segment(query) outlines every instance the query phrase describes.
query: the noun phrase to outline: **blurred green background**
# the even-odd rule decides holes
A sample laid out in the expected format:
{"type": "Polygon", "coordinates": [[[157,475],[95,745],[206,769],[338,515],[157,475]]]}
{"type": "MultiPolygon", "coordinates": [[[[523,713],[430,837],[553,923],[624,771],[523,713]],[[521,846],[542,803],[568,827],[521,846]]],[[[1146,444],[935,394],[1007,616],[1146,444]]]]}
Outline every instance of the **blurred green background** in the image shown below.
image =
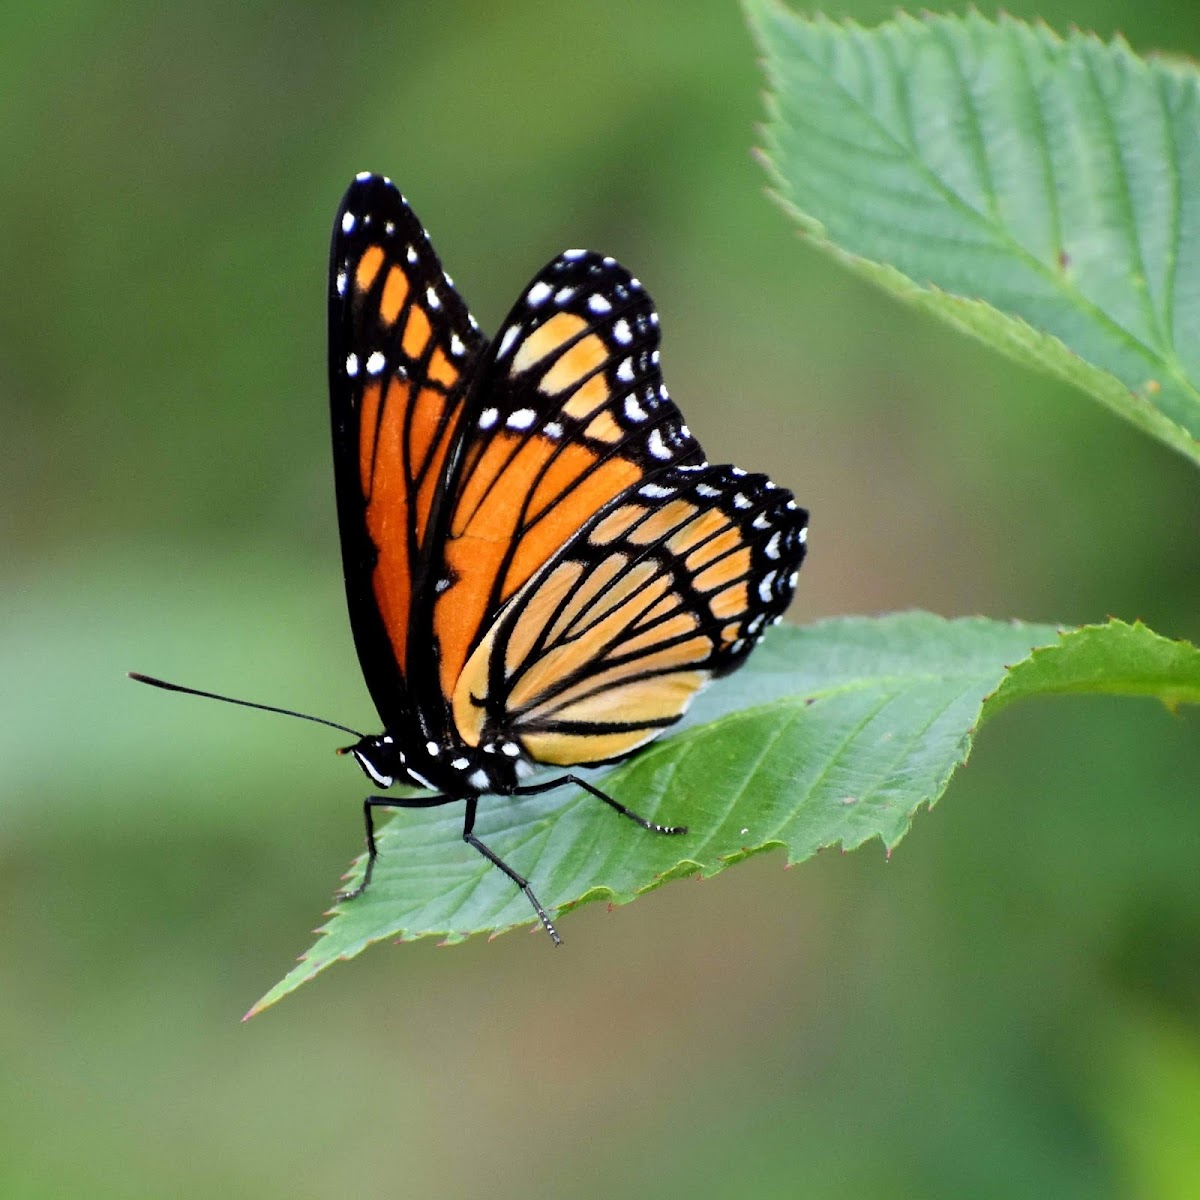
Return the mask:
{"type": "MultiPolygon", "coordinates": [[[[521,934],[457,947],[379,947],[243,1026],[237,1018],[302,952],[360,838],[361,775],[331,753],[339,738],[310,726],[139,689],[122,677],[130,667],[374,728],[343,611],[327,434],[323,307],[329,222],[354,171],[384,171],[402,184],[485,328],[494,328],[533,270],[575,243],[618,255],[647,283],[663,314],[665,375],[712,457],[768,470],[813,510],[812,549],[792,619],[911,608],[1070,622],[1138,616],[1170,636],[1200,637],[1200,477],[1082,396],[1018,369],[876,294],[807,249],[770,201],[750,152],[762,107],[754,50],[734,4],[704,1],[474,3],[10,6],[0,20],[0,400],[4,407],[0,629],[0,1197],[478,1197],[1200,1197],[1200,718],[1147,703],[1067,700],[1010,712],[986,731],[969,767],[896,852],[829,853],[787,873],[767,855],[702,885],[680,882],[621,910],[592,906],[565,920],[563,951],[521,934]]],[[[1200,50],[1200,12],[1168,0],[1015,3],[1011,12],[1128,36],[1139,49],[1200,50]]],[[[873,23],[892,11],[884,0],[828,8],[873,23]]]]}

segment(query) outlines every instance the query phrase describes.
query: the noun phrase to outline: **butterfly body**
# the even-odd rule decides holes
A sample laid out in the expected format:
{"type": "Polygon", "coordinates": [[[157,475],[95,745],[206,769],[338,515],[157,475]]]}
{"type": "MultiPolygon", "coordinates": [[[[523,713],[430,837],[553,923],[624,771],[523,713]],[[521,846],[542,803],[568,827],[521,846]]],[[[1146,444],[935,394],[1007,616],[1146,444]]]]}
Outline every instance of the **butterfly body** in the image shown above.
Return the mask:
{"type": "MultiPolygon", "coordinates": [[[[804,551],[807,514],[767,477],[708,462],[661,381],[658,316],[641,283],[612,258],[580,250],[565,251],[537,274],[489,344],[446,275],[421,224],[397,189],[383,177],[361,174],[350,186],[335,221],[329,289],[330,381],[336,488],[348,605],[360,665],[386,731],[348,749],[376,785],[407,784],[439,793],[430,799],[367,800],[368,871],[375,858],[370,808],[468,800],[465,838],[525,888],[548,929],[553,929],[525,882],[472,837],[475,797],[543,790],[524,781],[538,766],[588,766],[625,757],[669,728],[708,681],[737,667],[791,600],[804,551]]],[[[648,828],[679,832],[644,820],[587,784],[580,784],[648,828]]]]}
{"type": "Polygon", "coordinates": [[[534,766],[512,739],[491,740],[478,747],[468,746],[459,740],[440,743],[432,740],[420,741],[420,731],[401,729],[396,736],[389,733],[367,736],[345,751],[353,756],[373,783],[382,788],[400,785],[444,793],[452,799],[485,793],[511,794],[534,772],[534,766]]]}

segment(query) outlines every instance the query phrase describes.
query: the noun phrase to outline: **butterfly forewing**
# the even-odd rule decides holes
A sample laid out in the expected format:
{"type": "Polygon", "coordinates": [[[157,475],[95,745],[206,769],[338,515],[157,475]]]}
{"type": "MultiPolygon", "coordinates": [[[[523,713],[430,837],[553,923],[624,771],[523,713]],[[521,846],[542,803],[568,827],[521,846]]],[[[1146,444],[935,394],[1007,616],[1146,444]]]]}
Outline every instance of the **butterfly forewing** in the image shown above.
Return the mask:
{"type": "Polygon", "coordinates": [[[806,515],[787,492],[760,475],[749,475],[727,466],[683,467],[659,471],[653,480],[630,489],[587,522],[508,604],[470,657],[454,691],[454,715],[460,733],[470,745],[489,738],[517,737],[532,759],[564,765],[597,762],[625,755],[680,718],[692,697],[711,678],[739,666],[768,623],[778,618],[791,600],[805,547],[806,515]]]}
{"type": "Polygon", "coordinates": [[[451,697],[466,662],[503,605],[614,498],[677,464],[702,462],[702,452],[664,388],[659,363],[658,316],[642,285],[614,260],[583,251],[569,251],[552,261],[536,276],[510,314],[484,362],[482,376],[469,404],[459,458],[443,513],[442,556],[434,589],[427,595],[441,691],[451,697]]]}
{"type": "Polygon", "coordinates": [[[465,398],[487,343],[442,268],[421,225],[395,186],[379,176],[360,176],[348,190],[335,223],[330,270],[330,374],[336,489],[349,611],[363,674],[385,724],[395,728],[420,703],[413,695],[409,658],[417,602],[427,570],[443,481],[452,464],[465,411],[465,398]]]}

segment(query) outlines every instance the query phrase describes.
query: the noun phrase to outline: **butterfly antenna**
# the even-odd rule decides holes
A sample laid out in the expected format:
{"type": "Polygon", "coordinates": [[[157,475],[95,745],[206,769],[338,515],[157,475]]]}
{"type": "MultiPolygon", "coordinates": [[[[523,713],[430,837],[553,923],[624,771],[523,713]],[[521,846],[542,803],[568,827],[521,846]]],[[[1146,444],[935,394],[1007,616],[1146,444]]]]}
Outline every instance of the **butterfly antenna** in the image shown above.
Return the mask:
{"type": "Polygon", "coordinates": [[[361,740],[365,735],[347,726],[319,717],[284,708],[248,701],[172,683],[137,672],[128,672],[128,678],[162,689],[216,700],[250,708],[294,717],[317,723],[348,733],[361,740]]]}

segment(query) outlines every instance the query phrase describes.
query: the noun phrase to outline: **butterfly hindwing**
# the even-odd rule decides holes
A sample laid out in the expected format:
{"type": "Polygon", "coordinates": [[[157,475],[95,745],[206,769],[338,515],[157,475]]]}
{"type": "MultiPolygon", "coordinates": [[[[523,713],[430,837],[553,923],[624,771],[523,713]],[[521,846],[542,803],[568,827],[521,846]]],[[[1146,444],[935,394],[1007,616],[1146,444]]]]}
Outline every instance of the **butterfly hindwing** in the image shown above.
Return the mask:
{"type": "Polygon", "coordinates": [[[620,494],[677,464],[700,463],[704,455],[663,386],[659,360],[658,316],[643,286],[613,259],[576,249],[558,256],[536,276],[506,320],[484,363],[463,432],[461,454],[446,502],[436,586],[427,599],[442,694],[449,698],[469,657],[503,605],[597,513],[620,494]]]}
{"type": "Polygon", "coordinates": [[[351,183],[334,226],[329,291],[330,375],[336,487],[348,602],[355,642],[366,681],[385,724],[395,725],[419,703],[411,696],[409,660],[414,611],[432,544],[439,496],[457,445],[469,388],[487,343],[442,268],[422,226],[397,189],[383,177],[363,175],[351,183]]]}
{"type": "Polygon", "coordinates": [[[694,694],[710,679],[738,667],[769,623],[779,618],[791,600],[804,551],[807,515],[786,492],[761,475],[749,475],[730,466],[682,466],[659,471],[652,481],[634,486],[590,519],[504,608],[470,657],[454,691],[454,715],[459,734],[469,744],[514,737],[535,761],[565,765],[605,761],[628,753],[680,718],[694,694]]]}

